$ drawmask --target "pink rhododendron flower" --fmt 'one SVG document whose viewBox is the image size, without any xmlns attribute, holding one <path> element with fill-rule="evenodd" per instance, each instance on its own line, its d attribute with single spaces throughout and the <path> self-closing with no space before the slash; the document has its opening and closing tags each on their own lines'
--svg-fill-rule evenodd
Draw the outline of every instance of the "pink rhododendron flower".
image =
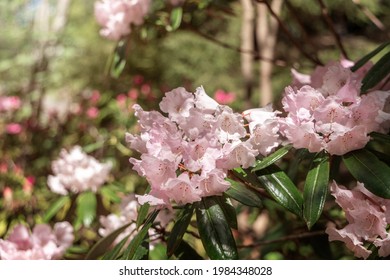
<svg viewBox="0 0 390 280">
<path fill-rule="evenodd" d="M 373 194 L 366 189 L 363 184 L 358 182 L 354 189 L 349 190 L 333 181 L 331 185 L 331 191 L 336 200 L 336 203 L 344 210 L 348 224 L 344 229 L 336 229 L 334 225 L 330 224 L 326 231 L 329 235 L 329 240 L 332 241 L 336 240 L 343 241 L 350 250 L 352 250 L 357 257 L 366 258 L 372 253 L 364 247 L 365 242 L 372 242 L 375 246 L 380 247 L 380 255 L 384 257 L 390 254 L 389 245 L 389 234 L 386 227 L 390 224 L 390 200 L 378 197 Z"/>
<path fill-rule="evenodd" d="M 178 88 L 166 93 L 160 104 L 161 111 L 167 114 L 167 117 L 156 111 L 146 112 L 138 105 L 133 106 L 141 130 L 139 135 L 126 134 L 126 139 L 131 148 L 141 153 L 140 159 L 130 158 L 134 170 L 147 179 L 151 187 L 150 193 L 144 196 L 138 196 L 138 200 L 141 204 L 148 202 L 152 205 L 163 207 L 171 207 L 172 202 L 181 205 L 201 200 L 203 196 L 220 195 L 231 186 L 226 180 L 228 170 L 241 166 L 245 168 L 252 166 L 258 153 L 250 141 L 245 140 L 247 134 L 244 124 L 244 119 L 240 114 L 234 113 L 230 107 L 219 104 L 207 95 L 202 86 L 193 93 L 188 92 L 183 88 Z"/>
<path fill-rule="evenodd" d="M 236 98 L 235 94 L 231 92 L 226 92 L 223 90 L 219 89 L 215 92 L 214 97 L 215 99 L 218 103 L 223 104 L 229 104 L 233 102 Z"/>
<path fill-rule="evenodd" d="M 52 162 L 52 168 L 54 175 L 48 175 L 48 187 L 54 192 L 62 195 L 66 195 L 70 192 L 74 193 L 78 193 L 89 190 L 96 192 L 107 179 L 111 168 L 111 163 L 100 163 L 94 158 L 84 153 L 80 146 L 74 146 L 69 152 L 63 149 L 60 153 L 60 158 Z"/>
<path fill-rule="evenodd" d="M 104 237 L 108 235 L 117 229 L 127 224 L 131 224 L 121 233 L 118 236 L 113 243 L 114 245 L 118 243 L 129 235 L 128 244 L 137 233 L 137 228 L 136 223 L 138 215 L 138 207 L 139 205 L 134 195 L 129 195 L 124 198 L 120 206 L 119 213 L 115 214 L 110 214 L 106 216 L 102 216 L 99 218 L 102 227 L 98 230 L 99 234 Z M 158 225 L 160 227 L 164 228 L 173 218 L 172 212 L 167 210 L 163 211 L 160 211 L 155 221 Z M 149 231 L 149 236 L 153 237 L 153 239 L 158 239 L 159 235 L 153 227 Z M 154 242 L 151 242 L 152 247 Z"/>
<path fill-rule="evenodd" d="M 311 152 L 317 152 L 324 150 L 334 155 L 343 155 L 350 151 L 363 148 L 371 138 L 367 135 L 373 131 L 385 133 L 390 129 L 390 114 L 383 111 L 387 100 L 390 96 L 390 91 L 374 91 L 364 95 L 360 95 L 361 81 L 363 77 L 362 71 L 352 72 L 349 68 L 345 68 L 346 63 L 332 62 L 325 66 L 317 68 L 311 76 L 293 71 L 294 80 L 292 86 L 285 88 L 285 95 L 282 100 L 283 107 L 288 115 L 280 120 L 280 131 L 295 148 L 306 148 Z"/>
<path fill-rule="evenodd" d="M 13 228 L 13 230 L 6 240 L 0 238 L 0 259 L 5 260 L 43 260 L 60 259 L 73 242 L 74 238 L 72 226 L 67 222 L 55 223 L 53 230 L 49 225 L 43 224 L 36 225 L 31 233 L 25 225 L 18 225 Z"/>
<path fill-rule="evenodd" d="M 6 125 L 6 132 L 9 134 L 16 135 L 22 132 L 22 126 L 20 124 L 16 123 L 10 123 Z"/>
<path fill-rule="evenodd" d="M 273 111 L 271 105 L 263 108 L 251 109 L 244 111 L 243 114 L 244 118 L 249 122 L 250 139 L 249 140 L 253 147 L 255 149 L 259 151 L 259 153 L 265 156 L 271 153 L 275 148 L 279 146 L 282 142 L 279 132 L 280 127 L 279 122 L 279 118 L 277 115 L 281 112 L 277 111 Z"/>
<path fill-rule="evenodd" d="M 102 0 L 95 3 L 95 16 L 97 21 L 102 28 L 100 32 L 102 36 L 112 40 L 119 40 L 123 36 L 128 35 L 131 31 L 131 25 L 139 25 L 143 24 L 145 15 L 148 13 L 151 1 L 149 0 Z"/>
</svg>

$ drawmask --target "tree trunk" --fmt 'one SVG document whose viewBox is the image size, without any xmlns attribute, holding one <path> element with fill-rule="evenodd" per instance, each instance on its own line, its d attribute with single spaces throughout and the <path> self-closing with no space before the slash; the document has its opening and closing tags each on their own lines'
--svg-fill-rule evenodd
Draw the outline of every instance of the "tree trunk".
<svg viewBox="0 0 390 280">
<path fill-rule="evenodd" d="M 277 39 L 278 27 L 278 22 L 274 18 L 269 16 L 269 12 L 266 5 L 263 3 L 257 3 L 257 40 L 259 48 L 260 66 L 259 89 L 260 87 L 260 100 L 259 105 L 262 107 L 272 102 L 273 101 L 272 78 L 273 63 L 275 54 L 275 48 Z M 279 16 L 281 11 L 283 0 L 273 0 L 271 6 L 272 9 L 277 16 Z"/>
</svg>

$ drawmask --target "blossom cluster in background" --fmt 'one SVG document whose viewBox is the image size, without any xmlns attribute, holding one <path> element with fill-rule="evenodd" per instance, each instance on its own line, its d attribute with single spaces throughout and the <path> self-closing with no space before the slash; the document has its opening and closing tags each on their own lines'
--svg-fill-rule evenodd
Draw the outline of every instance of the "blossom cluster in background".
<svg viewBox="0 0 390 280">
<path fill-rule="evenodd" d="M 288 115 L 281 123 L 281 133 L 292 143 L 295 148 L 306 148 L 311 152 L 317 152 L 324 150 L 333 155 L 343 155 L 350 151 L 362 148 L 367 144 L 370 138 L 368 134 L 373 131 L 387 133 L 389 126 L 390 114 L 383 111 L 387 99 L 390 95 L 390 91 L 373 91 L 360 96 L 360 89 L 364 71 L 353 72 L 342 63 L 336 62 L 331 62 L 324 66 L 318 66 L 311 76 L 293 72 L 295 79 L 294 83 L 285 89 L 285 95 L 282 101 L 283 107 Z"/>
<path fill-rule="evenodd" d="M 103 0 L 95 3 L 95 16 L 97 21 L 102 28 L 99 32 L 102 36 L 112 40 L 119 40 L 123 36 L 130 34 L 131 30 L 131 25 L 141 25 L 144 21 L 144 19 L 148 12 L 152 0 Z"/>
<path fill-rule="evenodd" d="M 326 231 L 329 236 L 330 241 L 338 240 L 343 241 L 350 250 L 353 251 L 356 257 L 366 258 L 373 252 L 364 246 L 365 241 L 371 242 L 377 247 L 379 247 L 378 254 L 382 257 L 390 256 L 390 234 L 386 231 L 387 227 L 390 223 L 390 199 L 384 199 L 376 196 L 367 190 L 362 183 L 358 183 L 354 189 L 349 190 L 333 181 L 331 185 L 331 191 L 336 200 L 336 203 L 344 210 L 348 225 L 341 229 L 336 229 L 334 224 L 329 225 Z"/>
<path fill-rule="evenodd" d="M 101 227 L 98 231 L 100 235 L 104 237 L 108 235 L 119 228 L 127 224 L 131 224 L 121 233 L 118 236 L 113 243 L 114 245 L 118 243 L 125 238 L 128 237 L 128 244 L 137 233 L 136 221 L 138 216 L 138 207 L 139 205 L 134 195 L 129 195 L 123 199 L 120 206 L 120 210 L 118 214 L 113 213 L 106 216 L 101 216 L 99 222 L 100 220 Z M 165 228 L 168 223 L 173 219 L 173 213 L 167 210 L 160 212 L 156 220 L 160 227 Z M 153 241 L 159 239 L 159 233 L 153 228 L 149 228 L 149 235 Z"/>
<path fill-rule="evenodd" d="M 96 192 L 108 178 L 111 167 L 111 163 L 101 163 L 91 156 L 89 156 L 83 152 L 80 146 L 74 146 L 69 152 L 64 149 L 60 152 L 60 157 L 52 162 L 52 168 L 54 175 L 48 175 L 48 187 L 54 192 L 63 195 L 67 195 L 69 191 L 70 193 L 80 193 L 89 190 Z"/>
<path fill-rule="evenodd" d="M 142 154 L 140 159 L 133 158 L 129 159 L 138 174 L 146 178 L 151 186 L 151 190 L 149 194 L 138 198 L 141 204 L 148 202 L 153 205 L 168 206 L 173 202 L 180 204 L 192 203 L 206 196 L 220 195 L 230 187 L 230 183 L 225 180 L 228 170 L 238 167 L 248 168 L 255 163 L 255 157 L 259 154 L 259 150 L 254 148 L 251 140 L 245 140 L 247 133 L 242 115 L 233 112 L 230 107 L 221 105 L 207 95 L 203 88 L 199 87 L 194 94 L 187 91 L 183 88 L 178 88 L 166 93 L 160 104 L 160 110 L 168 115 L 167 117 L 156 111 L 146 112 L 138 105 L 134 107 L 141 131 L 139 135 L 126 134 L 126 141 L 130 143 L 131 148 Z"/>
<path fill-rule="evenodd" d="M 5 260 L 45 260 L 60 259 L 68 248 L 72 245 L 74 238 L 72 226 L 67 222 L 59 222 L 54 225 L 53 230 L 49 225 L 41 224 L 36 225 L 30 233 L 29 229 L 25 226 L 20 224 L 15 226 L 6 240 L 0 238 L 0 259 Z"/>
</svg>

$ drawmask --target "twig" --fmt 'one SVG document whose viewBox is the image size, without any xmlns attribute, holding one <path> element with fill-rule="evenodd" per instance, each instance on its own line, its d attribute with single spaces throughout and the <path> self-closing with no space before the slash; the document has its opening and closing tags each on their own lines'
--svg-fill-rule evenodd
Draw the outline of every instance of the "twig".
<svg viewBox="0 0 390 280">
<path fill-rule="evenodd" d="M 320 4 L 322 16 L 324 20 L 328 26 L 330 30 L 336 41 L 336 43 L 341 52 L 344 57 L 344 58 L 348 59 L 348 56 L 346 51 L 341 41 L 341 39 L 339 35 L 336 31 L 334 27 L 334 24 L 332 20 L 329 15 L 328 10 L 323 1 L 324 0 L 318 0 L 319 6 Z"/>
<path fill-rule="evenodd" d="M 303 48 L 299 42 L 297 42 L 290 32 L 286 26 L 277 15 L 273 10 L 268 1 L 266 0 L 256 0 L 257 3 L 264 3 L 272 16 L 276 19 L 281 29 L 285 34 L 294 46 L 308 59 L 312 62 L 317 65 L 323 65 L 323 63 L 317 58 L 312 56 Z"/>
<path fill-rule="evenodd" d="M 386 31 L 386 27 L 367 7 L 363 6 L 360 2 L 360 0 L 352 0 L 352 1 L 367 17 L 377 28 L 383 31 Z"/>
<path fill-rule="evenodd" d="M 306 232 L 302 233 L 294 234 L 276 239 L 256 242 L 248 245 L 237 245 L 238 248 L 252 248 L 270 244 L 288 241 L 297 239 L 301 239 L 316 236 L 326 235 L 325 231 L 322 230 L 320 231 Z"/>
<path fill-rule="evenodd" d="M 260 57 L 258 53 L 254 51 L 241 49 L 241 48 L 228 44 L 219 40 L 214 37 L 199 31 L 199 30 L 193 28 L 189 28 L 189 30 L 206 39 L 211 41 L 216 44 L 227 49 L 230 49 L 240 53 L 245 53 L 252 54 L 255 59 L 271 62 L 278 66 L 285 67 L 289 64 L 285 61 L 278 59 L 271 59 L 264 57 Z"/>
</svg>

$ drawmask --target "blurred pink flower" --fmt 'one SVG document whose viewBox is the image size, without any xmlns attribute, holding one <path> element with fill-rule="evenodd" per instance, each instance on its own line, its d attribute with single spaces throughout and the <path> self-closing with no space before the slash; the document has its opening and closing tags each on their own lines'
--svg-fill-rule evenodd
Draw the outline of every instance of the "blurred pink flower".
<svg viewBox="0 0 390 280">
<path fill-rule="evenodd" d="M 0 96 L 0 112 L 3 111 L 11 111 L 16 110 L 20 108 L 21 104 L 20 98 L 17 96 Z"/>
<path fill-rule="evenodd" d="M 117 103 L 118 106 L 122 108 L 125 107 L 127 99 L 128 98 L 127 95 L 126 95 L 122 93 L 122 94 L 117 95 L 116 99 Z"/>
<path fill-rule="evenodd" d="M 101 163 L 91 156 L 89 156 L 83 152 L 80 146 L 74 146 L 69 152 L 64 149 L 60 151 L 60 157 L 52 162 L 52 168 L 54 175 L 48 175 L 48 187 L 54 192 L 63 195 L 67 195 L 68 192 L 77 193 L 83 192 L 89 190 L 96 192 L 108 178 L 111 167 L 111 163 Z"/>
<path fill-rule="evenodd" d="M 98 90 L 94 90 L 93 92 L 92 90 L 92 94 L 90 100 L 92 104 L 94 104 L 98 103 L 99 99 L 100 101 L 101 96 L 100 92 Z"/>
<path fill-rule="evenodd" d="M 219 89 L 215 92 L 214 97 L 215 99 L 218 103 L 223 104 L 229 104 L 235 101 L 236 98 L 235 93 L 229 92 L 225 92 L 224 90 L 220 89 Z"/>
<path fill-rule="evenodd" d="M 3 191 L 3 195 L 5 202 L 9 203 L 12 202 L 13 198 L 13 190 L 9 187 L 5 186 L 7 187 L 4 187 Z"/>
<path fill-rule="evenodd" d="M 145 85 L 144 83 L 141 87 L 141 93 L 145 95 L 149 95 L 151 92 L 151 87 L 150 85 L 145 83 Z"/>
<path fill-rule="evenodd" d="M 128 35 L 131 31 L 131 25 L 141 25 L 149 10 L 151 0 L 103 0 L 95 2 L 95 16 L 98 24 L 102 26 L 100 33 L 102 36 L 112 40 L 119 40 L 123 36 Z"/>
<path fill-rule="evenodd" d="M 136 101 L 138 97 L 139 94 L 137 89 L 133 88 L 129 90 L 128 94 L 127 94 L 129 98 L 133 101 Z"/>
<path fill-rule="evenodd" d="M 88 109 L 86 113 L 88 117 L 88 118 L 93 119 L 97 118 L 99 114 L 99 109 L 96 107 L 92 107 L 88 108 Z"/>
<path fill-rule="evenodd" d="M 20 124 L 16 123 L 10 123 L 6 125 L 6 132 L 9 134 L 15 135 L 21 133 L 22 131 L 22 126 Z"/>
<path fill-rule="evenodd" d="M 0 259 L 5 260 L 42 260 L 61 259 L 68 247 L 72 245 L 74 238 L 72 226 L 67 222 L 61 222 L 55 224 L 52 230 L 49 225 L 43 224 L 36 225 L 31 233 L 27 227 L 23 225 L 16 225 L 7 240 L 0 239 Z"/>
</svg>

